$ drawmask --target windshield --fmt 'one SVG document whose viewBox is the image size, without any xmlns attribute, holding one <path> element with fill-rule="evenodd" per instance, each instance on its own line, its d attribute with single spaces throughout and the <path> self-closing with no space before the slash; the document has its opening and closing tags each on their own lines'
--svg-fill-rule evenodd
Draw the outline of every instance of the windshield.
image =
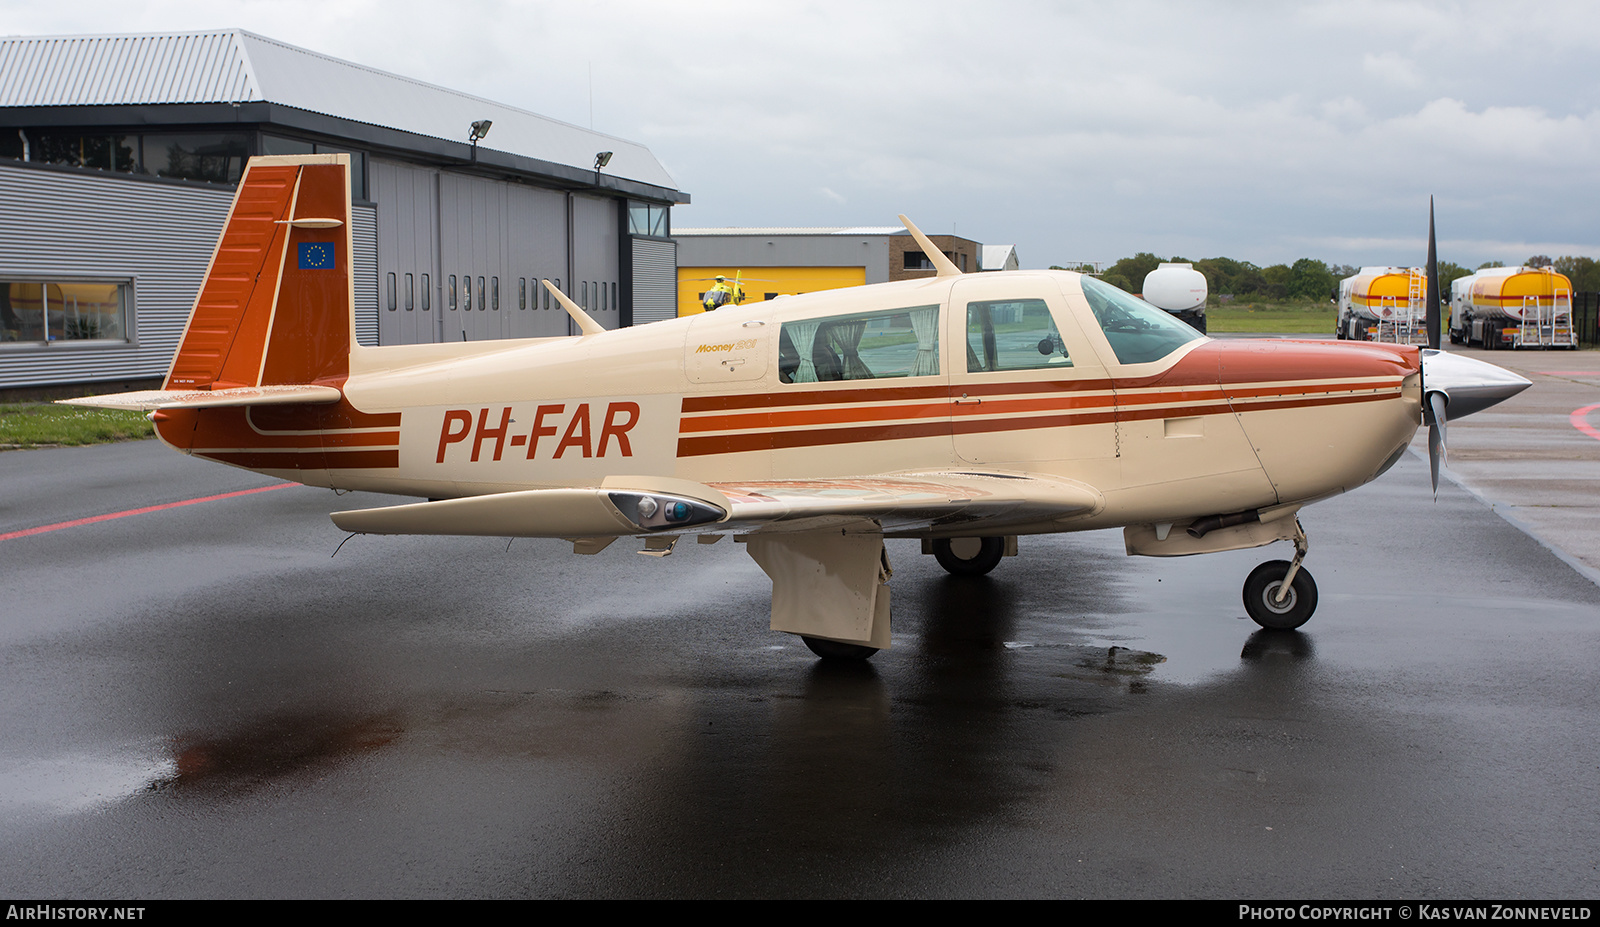
<svg viewBox="0 0 1600 927">
<path fill-rule="evenodd" d="M 1199 332 L 1164 311 L 1096 278 L 1085 275 L 1080 278 L 1084 295 L 1119 361 L 1124 364 L 1136 364 L 1160 360 L 1184 344 L 1204 337 Z"/>
</svg>

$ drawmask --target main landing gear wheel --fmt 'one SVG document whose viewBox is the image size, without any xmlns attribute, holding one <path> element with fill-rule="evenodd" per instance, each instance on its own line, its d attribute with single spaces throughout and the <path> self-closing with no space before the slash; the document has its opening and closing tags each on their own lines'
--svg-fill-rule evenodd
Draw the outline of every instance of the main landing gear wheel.
<svg viewBox="0 0 1600 927">
<path fill-rule="evenodd" d="M 1291 583 L 1286 597 L 1280 602 L 1277 597 L 1291 565 L 1289 561 L 1277 560 L 1261 564 L 1250 573 L 1244 585 L 1244 603 L 1249 617 L 1265 629 L 1290 630 L 1301 627 L 1312 616 L 1317 604 L 1317 588 L 1309 572 L 1303 569 L 1297 571 Z"/>
<path fill-rule="evenodd" d="M 1004 556 L 1005 542 L 1003 537 L 985 537 L 978 538 L 937 539 L 933 541 L 933 551 L 937 561 L 948 573 L 961 576 L 978 576 L 986 574 L 994 569 Z"/>
<path fill-rule="evenodd" d="M 802 635 L 802 639 L 807 647 L 817 656 L 824 660 L 851 661 L 864 661 L 878 653 L 878 648 L 867 646 Z"/>
</svg>

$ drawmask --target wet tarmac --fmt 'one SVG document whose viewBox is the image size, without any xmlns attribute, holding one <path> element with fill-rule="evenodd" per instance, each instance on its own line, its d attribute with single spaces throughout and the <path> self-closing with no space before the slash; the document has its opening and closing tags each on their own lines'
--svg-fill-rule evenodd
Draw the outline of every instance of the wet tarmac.
<svg viewBox="0 0 1600 927">
<path fill-rule="evenodd" d="M 0 540 L 0 887 L 10 896 L 69 897 L 1593 897 L 1600 892 L 1600 747 L 1593 734 L 1600 691 L 1600 588 L 1455 483 L 1431 498 L 1425 461 L 1410 456 L 1374 484 L 1304 512 L 1321 606 L 1303 632 L 1266 634 L 1244 618 L 1239 586 L 1256 562 L 1288 555 L 1275 548 L 1165 561 L 1123 556 L 1120 531 L 1030 539 L 989 578 L 949 578 L 911 542 L 892 542 L 895 646 L 862 667 L 824 667 L 795 639 L 768 631 L 766 579 L 737 544 L 683 545 L 668 559 L 637 556 L 626 541 L 586 558 L 559 542 L 357 537 L 344 544 L 327 511 L 393 501 L 294 486 Z M 0 533 L 273 484 L 260 476 L 190 460 L 147 443 L 0 454 Z"/>
</svg>

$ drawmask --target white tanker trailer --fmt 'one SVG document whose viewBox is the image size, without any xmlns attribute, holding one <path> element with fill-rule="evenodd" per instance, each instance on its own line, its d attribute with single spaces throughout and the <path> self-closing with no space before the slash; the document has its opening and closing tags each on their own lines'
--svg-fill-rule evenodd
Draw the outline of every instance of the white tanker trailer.
<svg viewBox="0 0 1600 927">
<path fill-rule="evenodd" d="M 1572 322 L 1572 287 L 1568 278 L 1549 267 L 1520 267 L 1487 268 L 1452 282 L 1450 301 L 1451 311 L 1450 339 L 1453 344 L 1480 343 L 1487 349 L 1542 347 L 1577 348 L 1576 334 Z"/>
<path fill-rule="evenodd" d="M 1425 272 L 1420 268 L 1375 266 L 1363 267 L 1353 276 L 1340 280 L 1336 335 L 1341 340 L 1375 341 L 1404 344 L 1427 344 L 1426 313 L 1427 283 Z"/>
<path fill-rule="evenodd" d="M 1161 263 L 1156 270 L 1149 272 L 1144 279 L 1141 296 L 1146 301 L 1168 312 L 1202 333 L 1206 332 L 1205 307 L 1209 288 L 1205 276 L 1187 263 Z"/>
</svg>

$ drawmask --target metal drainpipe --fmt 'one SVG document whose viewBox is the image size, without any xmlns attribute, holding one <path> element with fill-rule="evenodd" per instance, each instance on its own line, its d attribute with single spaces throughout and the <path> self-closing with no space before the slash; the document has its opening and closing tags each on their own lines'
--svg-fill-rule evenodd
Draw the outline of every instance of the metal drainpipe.
<svg viewBox="0 0 1600 927">
<path fill-rule="evenodd" d="M 26 162 L 31 160 L 30 153 L 30 144 L 27 136 L 22 128 L 18 128 L 17 133 L 22 143 L 22 160 Z"/>
</svg>

